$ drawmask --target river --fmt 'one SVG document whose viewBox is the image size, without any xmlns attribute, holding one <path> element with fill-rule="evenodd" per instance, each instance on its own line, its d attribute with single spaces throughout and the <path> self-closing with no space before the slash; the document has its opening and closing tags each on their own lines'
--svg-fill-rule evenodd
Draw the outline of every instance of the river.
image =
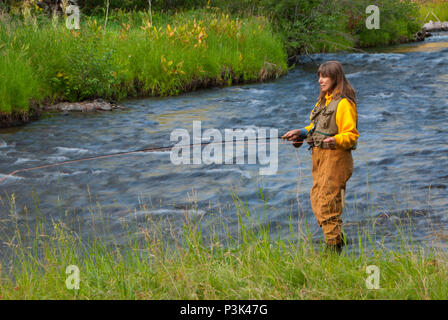
<svg viewBox="0 0 448 320">
<path fill-rule="evenodd" d="M 287 144 L 278 144 L 278 169 L 275 175 L 260 175 L 258 164 L 207 164 L 172 165 L 169 152 L 151 152 L 93 160 L 19 173 L 0 184 L 0 217 L 2 221 L 0 239 L 2 243 L 12 236 L 11 224 L 6 222 L 13 211 L 20 227 L 33 222 L 37 216 L 51 218 L 76 217 L 80 228 L 75 231 L 92 236 L 124 239 L 128 230 L 136 230 L 150 219 L 169 219 L 177 232 L 181 232 L 181 226 L 186 217 L 201 218 L 206 225 L 217 216 L 223 217 L 231 230 L 237 228 L 237 216 L 231 192 L 235 192 L 251 209 L 269 217 L 272 232 L 288 236 L 290 219 L 295 229 L 303 214 L 314 233 L 316 226 L 309 199 L 311 184 L 311 156 L 306 147 L 297 150 Z M 412 217 L 412 225 L 406 226 L 414 241 L 443 247 L 447 246 L 448 181 L 448 35 L 441 33 L 421 43 L 414 43 L 356 53 L 316 54 L 312 56 L 316 63 L 339 59 L 357 93 L 360 137 L 357 150 L 353 152 L 355 168 L 347 187 L 346 206 L 343 216 L 345 229 L 350 237 L 356 237 L 362 229 L 375 233 L 382 244 L 393 244 L 399 237 L 396 226 L 406 217 Z M 121 103 L 127 110 L 92 114 L 80 113 L 49 115 L 25 126 L 0 130 L 0 178 L 15 170 L 93 156 L 159 146 L 171 146 L 170 135 L 176 127 L 192 131 L 193 121 L 201 121 L 202 129 L 275 128 L 281 133 L 306 126 L 318 92 L 316 65 L 305 56 L 303 62 L 285 76 L 273 82 L 208 89 L 172 97 L 128 100 Z M 108 224 L 107 232 L 98 232 L 100 223 Z M 261 200 L 260 189 L 264 191 L 266 204 Z M 319 231 L 314 237 L 321 239 L 323 235 Z M 14 194 L 15 205 L 14 209 L 10 194 Z M 122 228 L 125 221 L 131 229 Z M 94 222 L 95 215 L 102 218 Z"/>
</svg>

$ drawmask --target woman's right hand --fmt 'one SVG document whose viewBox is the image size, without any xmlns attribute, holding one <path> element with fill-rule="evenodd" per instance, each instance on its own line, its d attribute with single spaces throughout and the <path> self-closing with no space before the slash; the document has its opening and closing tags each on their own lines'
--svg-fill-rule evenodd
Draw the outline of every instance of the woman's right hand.
<svg viewBox="0 0 448 320">
<path fill-rule="evenodd" d="M 301 133 L 301 129 L 295 129 L 290 131 L 289 131 L 281 137 L 283 138 L 281 139 L 285 139 L 289 141 L 294 141 L 299 140 Z"/>
</svg>

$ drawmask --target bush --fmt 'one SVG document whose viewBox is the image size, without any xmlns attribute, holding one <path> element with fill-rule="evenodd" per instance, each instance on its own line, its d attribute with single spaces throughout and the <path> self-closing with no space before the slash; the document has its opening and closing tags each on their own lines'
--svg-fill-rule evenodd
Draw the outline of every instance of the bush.
<svg viewBox="0 0 448 320">
<path fill-rule="evenodd" d="M 67 67 L 63 72 L 59 71 L 56 76 L 51 78 L 50 81 L 53 91 L 65 99 L 73 102 L 96 98 L 113 99 L 119 100 L 127 94 L 120 92 L 118 87 L 120 82 L 118 76 L 119 73 L 118 66 L 111 60 L 115 50 L 98 46 L 93 43 L 88 43 L 88 45 L 81 45 L 77 44 L 74 50 L 65 57 Z"/>
<path fill-rule="evenodd" d="M 358 40 L 358 47 L 382 46 L 402 42 L 406 42 L 413 38 L 413 36 L 421 27 L 418 18 L 418 5 L 409 0 L 400 1 L 388 0 L 379 0 L 375 1 L 365 0 L 358 0 L 355 2 L 350 1 L 351 8 L 349 13 L 350 19 L 348 26 L 348 31 L 356 36 Z M 370 30 L 366 28 L 365 21 L 366 16 L 365 10 L 371 4 L 378 6 L 380 10 L 380 30 Z M 347 0 L 345 3 L 348 6 Z"/>
</svg>

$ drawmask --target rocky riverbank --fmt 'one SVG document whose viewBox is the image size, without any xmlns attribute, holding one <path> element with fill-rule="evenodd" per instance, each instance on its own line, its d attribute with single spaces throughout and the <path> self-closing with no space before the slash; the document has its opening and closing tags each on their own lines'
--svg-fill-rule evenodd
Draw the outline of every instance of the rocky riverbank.
<svg viewBox="0 0 448 320">
<path fill-rule="evenodd" d="M 448 31 L 448 22 L 441 22 L 439 21 L 435 22 L 431 21 L 427 23 L 422 27 L 422 30 L 429 32 L 439 32 Z"/>
<path fill-rule="evenodd" d="M 126 107 L 120 106 L 114 101 L 106 101 L 102 99 L 97 99 L 92 101 L 74 102 L 75 103 L 68 102 L 64 102 L 52 105 L 43 106 L 42 111 L 51 111 L 72 112 L 92 112 L 111 111 L 117 109 L 123 109 Z"/>
<path fill-rule="evenodd" d="M 23 125 L 31 121 L 39 119 L 40 114 L 39 110 L 32 107 L 30 107 L 30 110 L 26 112 L 18 113 L 11 115 L 0 115 L 0 128 L 5 128 L 18 126 Z"/>
<path fill-rule="evenodd" d="M 424 41 L 425 38 L 432 36 L 432 32 L 443 32 L 448 31 L 448 22 L 439 22 L 441 21 L 433 22 L 431 19 L 428 23 L 424 24 L 421 30 L 414 35 L 415 40 L 418 41 Z"/>
<path fill-rule="evenodd" d="M 102 99 L 96 99 L 92 101 L 74 102 L 63 102 L 54 104 L 39 106 L 35 104 L 32 105 L 29 112 L 17 113 L 13 115 L 0 115 L 0 128 L 5 128 L 24 125 L 31 121 L 39 119 L 43 112 L 60 112 L 64 114 L 67 114 L 71 112 L 105 112 L 120 109 L 125 109 L 125 107 L 119 105 L 114 101 L 106 101 Z"/>
</svg>

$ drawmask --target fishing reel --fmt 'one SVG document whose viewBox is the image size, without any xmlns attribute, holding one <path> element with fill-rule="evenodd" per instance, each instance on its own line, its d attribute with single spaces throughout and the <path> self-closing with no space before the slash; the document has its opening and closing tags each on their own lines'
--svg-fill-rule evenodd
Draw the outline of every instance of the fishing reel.
<svg viewBox="0 0 448 320">
<path fill-rule="evenodd" d="M 293 141 L 292 145 L 296 148 L 300 148 L 303 144 L 304 140 L 303 138 L 298 138 L 294 140 L 291 141 Z M 283 140 L 288 140 L 283 136 L 281 136 L 282 141 Z M 288 141 L 290 141 L 289 139 Z"/>
<path fill-rule="evenodd" d="M 303 145 L 304 140 L 302 139 L 297 139 L 299 140 L 294 140 L 292 144 L 293 144 L 294 147 L 298 149 L 299 148 Z"/>
</svg>

